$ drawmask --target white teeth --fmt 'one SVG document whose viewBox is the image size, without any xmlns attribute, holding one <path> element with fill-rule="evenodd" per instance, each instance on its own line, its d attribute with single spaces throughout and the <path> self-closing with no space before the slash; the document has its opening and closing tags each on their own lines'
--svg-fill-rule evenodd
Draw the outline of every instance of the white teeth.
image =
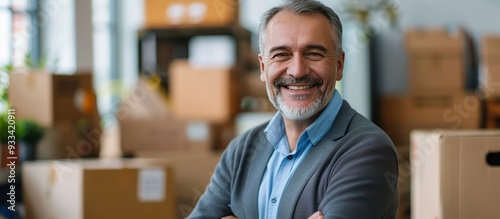
<svg viewBox="0 0 500 219">
<path fill-rule="evenodd" d="M 288 89 L 295 90 L 302 90 L 311 88 L 313 86 L 308 85 L 310 86 L 295 86 L 291 85 L 293 86 L 288 86 Z"/>
</svg>

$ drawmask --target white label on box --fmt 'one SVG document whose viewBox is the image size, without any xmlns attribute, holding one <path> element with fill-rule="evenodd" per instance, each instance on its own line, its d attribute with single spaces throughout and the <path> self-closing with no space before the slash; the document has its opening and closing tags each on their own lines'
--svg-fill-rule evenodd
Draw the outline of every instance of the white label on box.
<svg viewBox="0 0 500 219">
<path fill-rule="evenodd" d="M 189 44 L 189 64 L 196 67 L 205 68 L 209 67 L 222 68 L 228 68 L 232 66 L 236 63 L 236 42 L 234 38 L 230 36 L 224 35 L 215 35 L 211 36 L 196 36 L 191 38 Z"/>
<path fill-rule="evenodd" d="M 204 141 L 208 139 L 209 137 L 209 128 L 207 123 L 201 122 L 189 122 L 186 127 L 186 132 L 187 138 L 191 141 Z"/>
<path fill-rule="evenodd" d="M 183 18 L 186 10 L 186 6 L 177 3 L 172 5 L 166 9 L 166 17 L 168 21 L 172 24 L 178 24 L 182 23 Z"/>
<path fill-rule="evenodd" d="M 165 199 L 166 177 L 164 170 L 159 168 L 157 169 L 143 169 L 139 170 L 138 194 L 139 201 L 144 202 L 160 202 Z"/>
<path fill-rule="evenodd" d="M 191 4 L 190 4 L 188 8 L 188 13 L 190 20 L 191 23 L 199 23 L 203 21 L 206 15 L 207 11 L 207 7 L 205 3 L 201 2 L 195 2 Z"/>
</svg>

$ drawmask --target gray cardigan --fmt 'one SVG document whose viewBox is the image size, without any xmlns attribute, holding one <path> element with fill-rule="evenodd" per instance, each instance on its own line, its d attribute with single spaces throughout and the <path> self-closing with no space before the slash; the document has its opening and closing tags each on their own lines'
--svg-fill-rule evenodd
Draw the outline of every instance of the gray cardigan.
<svg viewBox="0 0 500 219">
<path fill-rule="evenodd" d="M 399 201 L 398 182 L 398 159 L 393 143 L 385 133 L 375 125 L 352 109 L 345 100 L 331 128 L 322 140 L 316 145 L 312 149 L 293 175 L 284 191 L 279 207 L 278 214 L 278 219 L 295 218 L 306 219 L 315 212 L 320 210 L 326 218 L 396 218 L 396 213 Z M 258 194 L 260 183 L 268 161 L 274 150 L 263 133 L 267 123 L 251 130 L 233 140 L 228 146 L 215 170 L 210 183 L 191 214 L 187 218 L 219 218 L 229 215 L 234 215 L 242 219 L 258 218 Z"/>
</svg>

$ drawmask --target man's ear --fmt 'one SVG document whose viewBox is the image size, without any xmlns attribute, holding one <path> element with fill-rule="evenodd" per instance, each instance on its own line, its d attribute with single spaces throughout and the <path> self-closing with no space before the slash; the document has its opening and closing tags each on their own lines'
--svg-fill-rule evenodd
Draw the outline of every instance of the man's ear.
<svg viewBox="0 0 500 219">
<path fill-rule="evenodd" d="M 344 67 L 345 53 L 343 50 L 338 56 L 336 65 L 337 69 L 336 80 L 339 81 L 343 78 L 343 71 Z"/>
<path fill-rule="evenodd" d="M 265 67 L 264 60 L 263 61 L 263 57 L 260 53 L 258 56 L 260 69 L 261 75 L 260 73 L 260 78 L 262 82 L 265 82 L 265 70 L 264 72 Z"/>
</svg>

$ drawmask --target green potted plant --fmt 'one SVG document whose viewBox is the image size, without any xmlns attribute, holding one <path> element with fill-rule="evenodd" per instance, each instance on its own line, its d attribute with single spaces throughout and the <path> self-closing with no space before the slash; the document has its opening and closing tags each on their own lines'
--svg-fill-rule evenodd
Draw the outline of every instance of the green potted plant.
<svg viewBox="0 0 500 219">
<path fill-rule="evenodd" d="M 34 160 L 36 159 L 36 146 L 43 136 L 45 132 L 45 128 L 40 125 L 36 122 L 32 120 L 20 120 L 17 124 L 17 133 L 19 140 L 21 148 L 21 160 L 25 161 Z"/>
<path fill-rule="evenodd" d="M 8 137 L 8 125 L 6 117 L 0 111 L 0 145 L 5 146 L 3 145 L 7 145 Z"/>
</svg>

